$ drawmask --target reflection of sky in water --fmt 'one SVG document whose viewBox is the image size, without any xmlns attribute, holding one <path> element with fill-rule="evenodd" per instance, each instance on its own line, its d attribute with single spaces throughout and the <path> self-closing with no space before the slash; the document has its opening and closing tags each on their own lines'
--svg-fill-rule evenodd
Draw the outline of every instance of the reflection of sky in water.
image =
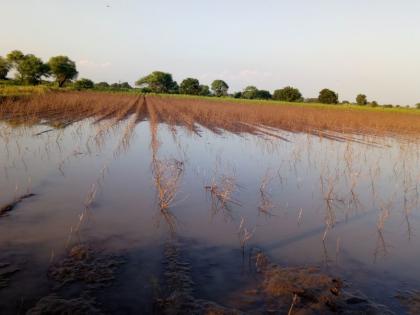
<svg viewBox="0 0 420 315">
<path fill-rule="evenodd" d="M 159 159 L 175 158 L 184 161 L 185 169 L 176 199 L 170 210 L 177 219 L 177 234 L 189 244 L 191 260 L 199 266 L 203 266 L 203 260 L 219 260 L 233 264 L 224 267 L 239 284 L 239 274 L 235 274 L 236 254 L 241 257 L 237 232 L 242 216 L 247 228 L 256 232 L 246 248 L 262 248 L 274 261 L 288 265 L 327 264 L 328 268 L 342 274 L 356 286 L 385 303 L 383 289 L 393 294 L 394 286 L 410 285 L 420 281 L 418 265 L 419 250 L 417 188 L 420 172 L 417 147 L 386 140 L 392 146 L 374 147 L 354 143 L 348 144 L 323 140 L 302 134 L 286 134 L 290 142 L 270 139 L 264 140 L 255 136 L 226 134 L 217 136 L 205 130 L 198 137 L 178 128 L 175 137 L 168 127 L 160 125 L 158 137 L 161 144 L 158 151 Z M 9 216 L 0 219 L 0 246 L 3 250 L 1 258 L 19 254 L 34 262 L 36 274 L 27 275 L 33 277 L 27 290 L 33 289 L 45 280 L 36 280 L 48 266 L 51 256 L 58 255 L 64 251 L 71 227 L 75 228 L 91 185 L 95 184 L 98 191 L 82 233 L 82 238 L 96 240 L 114 250 L 139 251 L 159 247 L 168 236 L 169 229 L 156 207 L 156 196 L 151 166 L 152 160 L 149 123 L 142 123 L 136 126 L 135 134 L 127 151 L 116 151 L 123 129 L 111 130 L 100 143 L 94 138 L 96 129 L 85 124 L 34 137 L 35 129 L 14 130 L 8 139 L 2 137 L 0 159 L 3 174 L 0 179 L 0 201 L 2 205 L 31 188 L 37 196 L 20 204 Z M 212 215 L 210 197 L 204 188 L 224 175 L 234 177 L 237 184 L 237 191 L 232 195 L 241 205 L 231 204 L 231 219 L 222 212 Z M 258 212 L 261 196 L 260 185 L 266 174 L 269 178 L 266 193 L 272 205 L 272 217 Z M 324 247 L 322 242 L 327 214 L 326 198 L 331 198 L 333 225 L 327 233 Z M 382 243 L 377 227 L 381 211 L 389 210 L 389 215 L 384 222 Z M 220 280 L 207 281 L 208 287 L 219 284 Z M 208 289 L 199 289 L 202 294 L 212 294 Z"/>
</svg>

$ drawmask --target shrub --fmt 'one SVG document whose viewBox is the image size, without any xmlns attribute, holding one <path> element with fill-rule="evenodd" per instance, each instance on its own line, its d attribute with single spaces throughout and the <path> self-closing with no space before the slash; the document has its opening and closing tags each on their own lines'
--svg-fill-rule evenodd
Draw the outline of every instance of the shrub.
<svg viewBox="0 0 420 315">
<path fill-rule="evenodd" d="M 275 90 L 273 94 L 273 99 L 282 101 L 293 102 L 301 101 L 302 99 L 302 95 L 298 89 L 289 86 L 281 89 Z"/>
<path fill-rule="evenodd" d="M 177 83 L 173 79 L 171 74 L 159 71 L 155 71 L 150 74 L 136 81 L 136 85 L 141 87 L 145 87 L 149 88 L 152 92 L 157 93 L 177 93 L 179 88 Z"/>
<path fill-rule="evenodd" d="M 74 88 L 78 90 L 87 89 L 92 89 L 94 86 L 94 82 L 92 80 L 84 78 L 83 78 L 79 80 L 77 80 L 74 84 Z"/>
<path fill-rule="evenodd" d="M 195 95 L 199 95 L 200 93 L 200 84 L 198 79 L 192 78 L 185 78 L 181 83 L 179 89 L 180 94 Z"/>
<path fill-rule="evenodd" d="M 217 79 L 219 80 L 214 80 L 211 85 L 211 88 L 213 92 L 217 97 L 226 96 L 228 92 L 229 87 L 227 83 L 225 81 L 221 80 Z"/>
<path fill-rule="evenodd" d="M 356 102 L 357 104 L 362 106 L 368 104 L 366 95 L 362 94 L 358 94 L 356 98 Z"/>
<path fill-rule="evenodd" d="M 337 104 L 338 102 L 338 94 L 331 90 L 327 89 L 324 89 L 320 91 L 318 99 L 319 102 L 325 104 Z"/>
</svg>

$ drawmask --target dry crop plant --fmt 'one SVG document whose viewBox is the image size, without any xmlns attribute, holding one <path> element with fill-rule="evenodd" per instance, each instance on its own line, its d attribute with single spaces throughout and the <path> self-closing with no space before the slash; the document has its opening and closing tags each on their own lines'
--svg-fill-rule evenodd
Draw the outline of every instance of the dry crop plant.
<svg viewBox="0 0 420 315">
<path fill-rule="evenodd" d="M 222 211 L 225 217 L 225 218 L 232 219 L 231 206 L 232 205 L 242 206 L 237 200 L 233 199 L 232 195 L 236 191 L 238 187 L 235 180 L 235 176 L 230 176 L 222 175 L 217 183 L 214 177 L 212 179 L 210 185 L 205 186 L 206 191 L 210 193 L 211 201 L 211 210 L 213 215 L 217 215 L 218 213 Z"/>
<path fill-rule="evenodd" d="M 157 191 L 158 204 L 160 212 L 168 225 L 171 232 L 175 234 L 176 224 L 176 218 L 169 208 L 173 203 L 177 194 L 184 170 L 184 162 L 174 159 L 160 160 L 158 157 L 158 152 L 160 145 L 158 138 L 158 117 L 154 108 L 151 104 L 145 101 L 145 105 L 149 114 L 149 118 L 151 137 L 152 165 L 152 170 Z"/>
</svg>

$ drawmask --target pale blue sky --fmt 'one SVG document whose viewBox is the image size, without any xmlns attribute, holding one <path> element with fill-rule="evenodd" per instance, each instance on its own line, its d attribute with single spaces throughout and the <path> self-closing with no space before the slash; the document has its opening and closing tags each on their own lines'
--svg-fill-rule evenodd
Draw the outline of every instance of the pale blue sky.
<svg viewBox="0 0 420 315">
<path fill-rule="evenodd" d="M 140 77 L 154 70 L 169 71 L 179 81 L 188 76 L 196 77 L 206 84 L 217 78 L 225 79 L 233 90 L 239 90 L 251 84 L 263 89 L 273 90 L 287 85 L 297 86 L 306 97 L 316 97 L 320 89 L 327 87 L 337 91 L 342 99 L 354 100 L 357 93 L 366 93 L 369 99 L 384 103 L 414 104 L 420 101 L 420 0 L 386 0 L 262 0 L 258 1 L 236 0 L 180 0 L 174 1 L 152 0 L 1 0 L 0 56 L 15 48 L 38 55 L 45 60 L 52 55 L 65 54 L 77 62 L 81 77 L 87 77 L 97 81 L 128 81 L 132 83 Z"/>
</svg>

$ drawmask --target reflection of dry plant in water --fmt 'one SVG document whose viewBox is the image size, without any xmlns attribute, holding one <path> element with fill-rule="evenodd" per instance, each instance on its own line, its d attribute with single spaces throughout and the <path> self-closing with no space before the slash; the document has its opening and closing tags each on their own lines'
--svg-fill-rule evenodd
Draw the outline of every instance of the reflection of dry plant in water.
<svg viewBox="0 0 420 315">
<path fill-rule="evenodd" d="M 270 183 L 274 176 L 270 176 L 268 171 L 262 180 L 260 187 L 260 203 L 258 207 L 259 213 L 262 213 L 269 216 L 272 216 L 271 210 L 275 207 L 272 201 L 271 202 L 271 197 L 267 190 L 268 190 L 267 187 Z"/>
<path fill-rule="evenodd" d="M 336 184 L 336 178 L 329 177 L 327 183 L 328 184 L 327 188 L 324 192 L 324 199 L 326 207 L 325 222 L 326 225 L 323 236 L 323 242 L 325 242 L 327 237 L 328 232 L 334 227 L 336 220 L 336 215 L 335 208 L 342 205 L 344 202 L 343 200 L 337 197 L 334 189 Z M 323 184 L 323 177 L 321 177 L 321 181 Z"/>
<path fill-rule="evenodd" d="M 240 225 L 238 231 L 238 235 L 243 255 L 245 252 L 245 248 L 246 244 L 253 236 L 255 232 L 256 228 L 255 228 L 251 231 L 246 228 L 245 225 L 245 221 L 243 217 L 241 217 Z"/>
<path fill-rule="evenodd" d="M 211 205 L 212 213 L 215 214 L 220 213 L 218 212 L 223 211 L 225 215 L 231 216 L 230 211 L 231 213 L 230 205 L 233 204 L 240 206 L 242 205 L 239 202 L 233 199 L 232 200 L 232 195 L 235 191 L 237 189 L 237 185 L 234 177 L 231 177 L 223 175 L 217 184 L 213 177 L 211 185 L 205 186 L 206 191 L 210 192 L 211 200 Z"/>
<path fill-rule="evenodd" d="M 390 215 L 390 209 L 392 208 L 393 200 L 394 197 L 391 197 L 391 198 L 387 203 L 381 202 L 380 208 L 380 212 L 379 217 L 377 223 L 377 232 L 378 234 L 377 243 L 374 256 L 375 256 L 375 262 L 378 256 L 379 255 L 386 256 L 388 252 L 388 246 L 386 243 L 384 236 L 384 230 L 385 224 Z"/>
</svg>

